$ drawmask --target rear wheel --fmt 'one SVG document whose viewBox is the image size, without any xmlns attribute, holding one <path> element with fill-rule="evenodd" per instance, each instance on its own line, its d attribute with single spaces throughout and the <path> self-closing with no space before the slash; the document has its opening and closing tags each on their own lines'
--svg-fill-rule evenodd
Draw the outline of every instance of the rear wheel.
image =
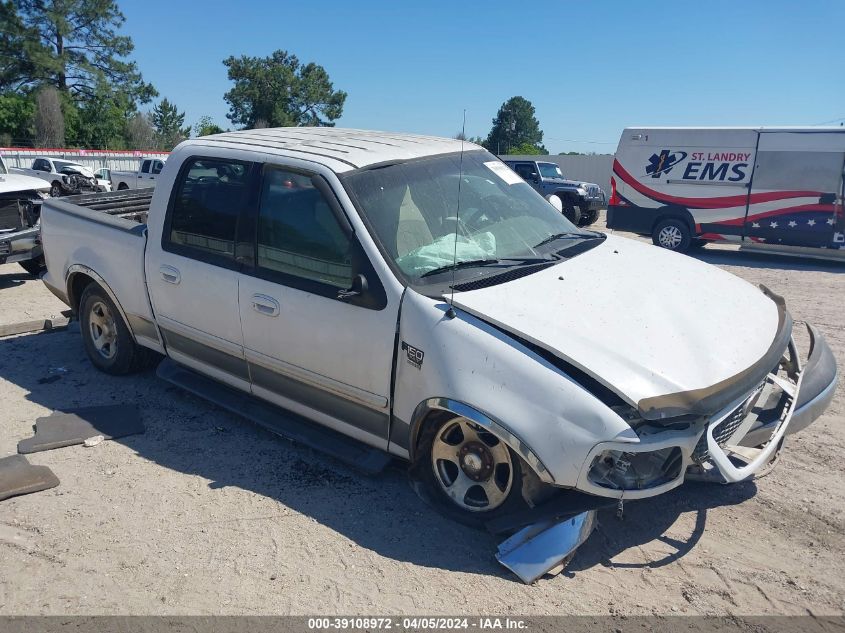
<svg viewBox="0 0 845 633">
<path fill-rule="evenodd" d="M 522 462 L 499 438 L 464 417 L 451 417 L 429 424 L 420 439 L 418 458 L 411 474 L 421 486 L 420 495 L 447 517 L 478 528 L 491 519 L 526 507 L 522 494 Z"/>
<path fill-rule="evenodd" d="M 128 190 L 129 186 L 125 183 L 120 183 L 118 187 L 118 190 L 122 191 L 123 190 Z"/>
<path fill-rule="evenodd" d="M 150 366 L 157 357 L 153 352 L 136 344 L 128 328 L 116 307 L 105 291 L 95 283 L 91 283 L 85 288 L 80 302 L 79 311 L 81 331 L 86 352 L 92 363 L 103 372 L 115 375 L 120 375 L 135 372 Z"/>
<path fill-rule="evenodd" d="M 654 228 L 652 235 L 654 244 L 672 251 L 681 252 L 685 252 L 689 249 L 692 237 L 689 228 L 686 223 L 680 220 L 670 218 L 659 222 Z"/>
</svg>

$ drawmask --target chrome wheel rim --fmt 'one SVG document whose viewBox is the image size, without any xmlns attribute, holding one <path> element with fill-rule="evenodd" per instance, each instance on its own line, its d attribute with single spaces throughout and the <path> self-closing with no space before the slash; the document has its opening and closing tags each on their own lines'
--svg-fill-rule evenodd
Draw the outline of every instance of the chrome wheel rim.
<svg viewBox="0 0 845 633">
<path fill-rule="evenodd" d="M 679 228 L 673 225 L 662 227 L 658 235 L 658 241 L 661 246 L 668 249 L 675 250 L 681 243 L 683 239 L 683 236 Z"/>
<path fill-rule="evenodd" d="M 108 306 L 100 301 L 96 301 L 91 308 L 89 316 L 89 330 L 92 342 L 98 353 L 105 359 L 111 359 L 117 354 L 117 329 L 115 320 Z"/>
<path fill-rule="evenodd" d="M 439 485 L 450 500 L 463 510 L 474 512 L 490 511 L 500 506 L 509 495 L 513 482 L 513 466 L 510 453 L 505 445 L 492 434 L 462 418 L 456 418 L 441 427 L 434 439 L 431 454 L 433 471 Z"/>
</svg>

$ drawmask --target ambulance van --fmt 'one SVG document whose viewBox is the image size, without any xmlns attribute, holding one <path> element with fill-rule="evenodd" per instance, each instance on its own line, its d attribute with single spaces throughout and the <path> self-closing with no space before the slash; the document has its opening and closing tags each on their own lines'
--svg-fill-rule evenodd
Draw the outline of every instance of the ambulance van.
<svg viewBox="0 0 845 633">
<path fill-rule="evenodd" d="M 655 245 L 681 252 L 712 242 L 735 242 L 761 249 L 845 259 L 845 217 L 843 213 L 843 171 L 845 167 L 845 128 L 628 128 L 623 131 L 614 161 L 606 223 L 609 228 L 652 236 Z"/>
</svg>

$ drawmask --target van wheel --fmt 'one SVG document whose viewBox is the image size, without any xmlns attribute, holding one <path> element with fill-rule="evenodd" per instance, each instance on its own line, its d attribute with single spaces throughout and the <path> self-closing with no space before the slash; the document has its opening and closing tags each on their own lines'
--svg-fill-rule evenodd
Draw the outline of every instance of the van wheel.
<svg viewBox="0 0 845 633">
<path fill-rule="evenodd" d="M 441 513 L 454 520 L 475 527 L 481 527 L 493 518 L 527 508 L 522 496 L 522 462 L 515 453 L 495 436 L 466 418 L 458 416 L 445 418 L 427 425 L 421 436 L 415 463 L 411 470 L 411 480 L 418 494 Z"/>
<path fill-rule="evenodd" d="M 685 252 L 689 249 L 691 241 L 691 236 L 689 228 L 684 221 L 674 219 L 667 219 L 658 223 L 655 227 L 652 234 L 653 242 L 656 245 L 666 249 L 678 252 Z"/>
<path fill-rule="evenodd" d="M 84 290 L 79 306 L 80 324 L 84 347 L 89 358 L 94 366 L 106 373 L 114 375 L 121 375 L 135 372 L 150 366 L 157 357 L 153 352 L 136 344 L 129 330 L 116 307 L 105 291 L 95 283 L 91 283 Z"/>
</svg>

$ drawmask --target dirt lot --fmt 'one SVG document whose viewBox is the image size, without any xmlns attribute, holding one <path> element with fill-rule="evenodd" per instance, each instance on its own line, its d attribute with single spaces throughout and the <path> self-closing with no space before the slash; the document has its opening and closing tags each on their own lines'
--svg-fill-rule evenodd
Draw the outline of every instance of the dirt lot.
<svg viewBox="0 0 845 633">
<path fill-rule="evenodd" d="M 495 538 L 443 520 L 414 496 L 399 466 L 375 478 L 366 478 L 320 455 L 280 439 L 157 380 L 153 374 L 117 379 L 95 372 L 84 357 L 78 333 L 69 331 L 0 338 L 0 457 L 15 453 L 17 441 L 30 435 L 34 419 L 58 408 L 124 402 L 140 405 L 147 432 L 91 448 L 72 447 L 31 455 L 31 463 L 48 465 L 62 481 L 57 489 L 0 502 L 0 614 L 327 614 L 331 613 L 566 614 L 839 614 L 845 610 L 845 434 L 845 387 L 841 384 L 831 409 L 813 426 L 788 440 L 785 453 L 772 475 L 736 486 L 689 485 L 654 500 L 627 503 L 624 521 L 609 513 L 600 516 L 600 526 L 563 575 L 525 587 L 494 561 Z M 817 324 L 845 368 L 845 266 L 737 253 L 731 249 L 709 247 L 698 257 L 784 295 L 795 320 Z M 0 266 L 0 323 L 56 316 L 63 307 L 37 282 L 13 265 Z"/>
</svg>

